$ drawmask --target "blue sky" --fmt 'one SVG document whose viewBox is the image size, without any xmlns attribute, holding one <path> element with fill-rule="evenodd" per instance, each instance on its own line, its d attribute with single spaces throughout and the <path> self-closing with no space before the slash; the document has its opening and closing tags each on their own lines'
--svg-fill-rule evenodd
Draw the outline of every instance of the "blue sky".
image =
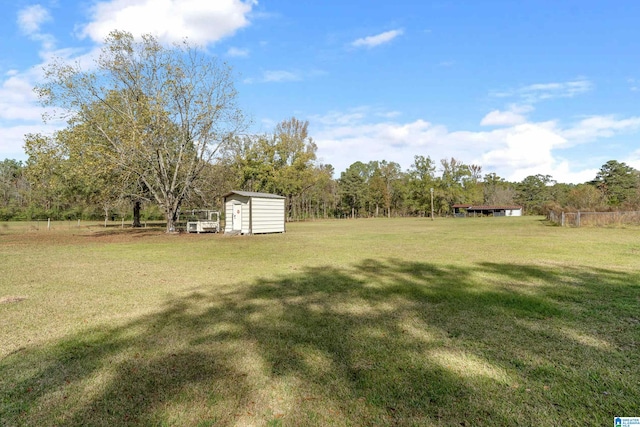
<svg viewBox="0 0 640 427">
<path fill-rule="evenodd" d="M 309 121 L 311 134 L 317 144 L 319 161 L 334 165 L 337 175 L 355 161 L 385 160 L 398 162 L 404 170 L 411 166 L 414 155 L 430 156 L 436 161 L 447 157 L 482 166 L 484 173 L 492 172 L 515 182 L 533 174 L 548 174 L 558 181 L 579 183 L 591 180 L 604 163 L 612 158 L 640 169 L 640 57 L 636 46 L 640 38 L 640 2 L 629 0 L 606 1 L 486 0 L 389 1 L 243 0 L 48 0 L 39 2 L 1 0 L 3 13 L 0 23 L 0 158 L 26 159 L 22 146 L 26 132 L 52 132 L 63 124 L 41 122 L 42 111 L 31 89 L 41 78 L 43 66 L 56 57 L 79 61 L 89 67 L 106 34 L 113 29 L 155 34 L 165 43 L 187 38 L 232 65 L 242 107 L 251 118 L 253 132 L 271 132 L 276 123 L 292 116 Z"/>
</svg>

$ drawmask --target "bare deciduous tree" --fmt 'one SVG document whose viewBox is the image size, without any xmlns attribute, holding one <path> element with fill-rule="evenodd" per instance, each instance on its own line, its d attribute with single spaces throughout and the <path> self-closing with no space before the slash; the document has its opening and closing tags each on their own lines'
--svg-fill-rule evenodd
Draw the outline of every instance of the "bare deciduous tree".
<svg viewBox="0 0 640 427">
<path fill-rule="evenodd" d="M 129 32 L 114 31 L 107 37 L 95 70 L 82 70 L 79 66 L 57 61 L 46 69 L 44 83 L 35 88 L 45 106 L 59 107 L 56 116 L 68 118 L 70 126 L 84 125 L 87 130 L 86 146 L 87 160 L 107 163 L 138 182 L 146 194 L 140 194 L 140 198 L 148 196 L 157 202 L 166 216 L 168 232 L 173 232 L 181 204 L 198 185 L 205 167 L 213 161 L 219 148 L 242 130 L 245 123 L 243 115 L 237 104 L 237 93 L 234 87 L 230 68 L 225 64 L 221 64 L 186 42 L 168 48 L 161 45 L 155 37 L 147 35 L 137 42 Z"/>
</svg>

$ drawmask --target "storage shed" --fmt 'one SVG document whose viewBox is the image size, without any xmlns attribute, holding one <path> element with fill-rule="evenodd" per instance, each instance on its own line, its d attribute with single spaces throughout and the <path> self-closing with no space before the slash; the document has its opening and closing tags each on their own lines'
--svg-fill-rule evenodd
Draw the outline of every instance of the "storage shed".
<svg viewBox="0 0 640 427">
<path fill-rule="evenodd" d="M 454 214 L 456 217 L 475 216 L 477 215 L 482 216 L 492 216 L 496 217 L 501 216 L 522 216 L 522 206 L 509 205 L 499 206 L 460 204 L 453 204 Z"/>
<path fill-rule="evenodd" d="M 250 234 L 279 233 L 285 232 L 285 197 L 279 195 L 266 193 L 238 191 L 232 191 L 223 197 L 225 216 L 225 222 L 224 233 Z"/>
</svg>

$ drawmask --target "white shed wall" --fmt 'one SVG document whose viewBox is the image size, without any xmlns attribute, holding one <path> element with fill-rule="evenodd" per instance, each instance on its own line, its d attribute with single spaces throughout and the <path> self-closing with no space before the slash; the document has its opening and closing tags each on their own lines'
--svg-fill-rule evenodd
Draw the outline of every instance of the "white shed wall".
<svg viewBox="0 0 640 427">
<path fill-rule="evenodd" d="M 241 210 L 242 219 L 241 223 L 242 223 L 240 232 L 243 234 L 249 233 L 249 198 L 238 195 L 232 195 L 227 197 L 225 205 L 225 227 L 224 232 L 229 233 L 233 231 L 233 222 L 232 217 L 234 208 L 238 209 L 238 203 Z"/>
<path fill-rule="evenodd" d="M 520 209 L 515 209 L 513 210 L 507 210 L 506 212 L 506 216 L 522 216 L 522 210 Z"/>
<path fill-rule="evenodd" d="M 225 221 L 224 232 L 229 233 L 233 232 L 233 220 L 232 216 L 235 209 L 241 208 L 242 222 L 240 233 L 245 234 L 280 233 L 285 232 L 285 199 L 275 198 L 267 198 L 243 196 L 236 194 L 232 194 L 226 197 L 225 208 Z"/>
<path fill-rule="evenodd" d="M 285 232 L 285 218 L 284 199 L 258 198 L 254 196 L 251 200 L 251 231 L 253 234 L 268 233 L 280 233 Z"/>
</svg>

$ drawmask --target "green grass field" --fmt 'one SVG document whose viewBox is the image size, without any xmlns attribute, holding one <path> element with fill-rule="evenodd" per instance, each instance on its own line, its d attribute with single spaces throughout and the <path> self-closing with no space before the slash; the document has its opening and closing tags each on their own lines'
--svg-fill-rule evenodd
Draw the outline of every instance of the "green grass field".
<svg viewBox="0 0 640 427">
<path fill-rule="evenodd" d="M 166 235 L 155 229 L 131 230 L 56 222 L 50 231 L 44 225 L 0 223 L 0 426 L 113 426 L 117 425 L 198 426 L 414 425 L 419 426 L 612 426 L 614 416 L 640 416 L 640 228 L 563 228 L 550 226 L 539 218 L 521 218 L 344 220 L 288 224 L 286 234 L 254 236 Z"/>
</svg>

